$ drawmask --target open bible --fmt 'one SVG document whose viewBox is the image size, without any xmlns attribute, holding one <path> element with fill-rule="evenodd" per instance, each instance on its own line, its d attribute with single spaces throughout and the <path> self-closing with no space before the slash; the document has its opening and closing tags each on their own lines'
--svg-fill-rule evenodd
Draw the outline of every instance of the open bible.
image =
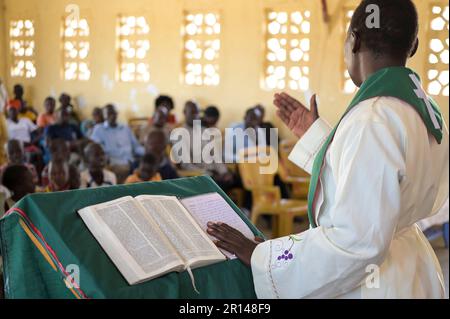
<svg viewBox="0 0 450 319">
<path fill-rule="evenodd" d="M 233 258 L 232 254 L 218 249 L 213 242 L 213 238 L 206 233 L 208 221 L 220 221 L 226 223 L 242 232 L 245 236 L 253 240 L 254 236 L 251 230 L 239 216 L 218 193 L 211 193 L 187 198 L 181 200 L 173 196 L 145 195 L 134 197 L 123 197 L 115 200 L 84 208 L 78 212 L 86 225 L 130 285 L 144 282 L 174 271 L 181 272 L 223 261 L 227 258 Z"/>
</svg>

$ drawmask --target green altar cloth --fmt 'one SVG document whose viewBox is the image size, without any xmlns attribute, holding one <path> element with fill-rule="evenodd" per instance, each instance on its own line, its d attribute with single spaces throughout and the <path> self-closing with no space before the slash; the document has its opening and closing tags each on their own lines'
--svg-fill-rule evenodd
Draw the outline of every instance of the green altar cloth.
<svg viewBox="0 0 450 319">
<path fill-rule="evenodd" d="M 181 198 L 212 192 L 218 192 L 251 228 L 255 235 L 262 236 L 259 232 L 211 178 L 202 176 L 161 182 L 114 186 L 102 188 L 55 193 L 39 193 L 28 196 L 15 205 L 16 211 L 11 212 L 0 220 L 0 236 L 4 270 L 5 298 L 184 298 L 188 299 L 205 298 L 256 298 L 251 271 L 238 260 L 230 260 L 194 270 L 193 272 L 198 293 L 194 290 L 188 273 L 171 273 L 148 282 L 130 286 L 90 232 L 76 211 L 82 208 L 115 199 L 124 196 L 136 196 L 145 194 L 177 196 Z M 67 277 L 67 265 L 78 265 L 80 286 L 75 289 L 68 289 L 63 279 Z"/>
</svg>

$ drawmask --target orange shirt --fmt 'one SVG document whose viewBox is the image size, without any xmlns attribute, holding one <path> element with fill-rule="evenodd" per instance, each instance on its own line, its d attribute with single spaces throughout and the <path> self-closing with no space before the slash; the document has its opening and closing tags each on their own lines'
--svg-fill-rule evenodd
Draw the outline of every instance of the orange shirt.
<svg viewBox="0 0 450 319">
<path fill-rule="evenodd" d="M 55 123 L 55 118 L 54 114 L 42 113 L 38 116 L 37 123 L 37 125 L 42 128 L 44 128 Z"/>
<path fill-rule="evenodd" d="M 10 101 L 9 99 L 8 107 L 12 107 L 16 109 L 20 109 L 21 105 L 22 105 L 22 101 L 21 101 L 17 99 L 11 99 Z"/>
<path fill-rule="evenodd" d="M 131 175 L 126 179 L 125 184 L 129 184 L 145 182 L 152 182 L 161 181 L 162 179 L 159 173 L 156 173 L 150 180 L 146 181 L 143 180 L 139 177 L 137 172 L 135 170 L 134 174 Z"/>
</svg>

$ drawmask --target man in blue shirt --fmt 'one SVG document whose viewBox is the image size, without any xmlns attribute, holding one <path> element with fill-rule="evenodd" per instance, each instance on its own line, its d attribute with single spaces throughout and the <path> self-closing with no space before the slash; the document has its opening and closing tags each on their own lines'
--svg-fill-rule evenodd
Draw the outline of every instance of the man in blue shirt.
<svg viewBox="0 0 450 319">
<path fill-rule="evenodd" d="M 45 144 L 45 157 L 48 161 L 50 156 L 49 151 L 50 145 L 52 141 L 60 139 L 64 140 L 68 145 L 71 153 L 69 161 L 72 164 L 78 165 L 81 160 L 79 155 L 83 144 L 85 140 L 78 126 L 70 123 L 70 114 L 66 108 L 59 108 L 56 113 L 56 123 L 52 125 L 46 127 L 44 132 L 45 140 L 43 141 Z"/>
<path fill-rule="evenodd" d="M 118 184 L 123 183 L 130 173 L 135 162 L 135 156 L 144 156 L 144 148 L 137 140 L 128 126 L 117 123 L 117 118 L 118 114 L 114 106 L 110 104 L 105 107 L 104 111 L 106 120 L 104 123 L 96 125 L 90 139 L 102 146 L 109 160 L 109 169 L 116 174 Z"/>
</svg>

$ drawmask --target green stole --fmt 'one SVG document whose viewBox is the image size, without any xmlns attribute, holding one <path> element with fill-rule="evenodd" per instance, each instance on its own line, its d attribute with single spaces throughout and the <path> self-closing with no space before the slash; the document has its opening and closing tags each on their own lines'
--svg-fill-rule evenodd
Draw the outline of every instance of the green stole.
<svg viewBox="0 0 450 319">
<path fill-rule="evenodd" d="M 427 96 L 422 87 L 419 76 L 415 72 L 408 68 L 404 67 L 390 67 L 378 71 L 369 77 L 362 85 L 339 122 L 333 130 L 317 155 L 314 162 L 313 167 L 308 196 L 308 215 L 310 223 L 313 228 L 317 227 L 314 216 L 313 205 L 320 178 L 321 171 L 328 148 L 333 140 L 339 125 L 348 113 L 356 106 L 363 101 L 377 97 L 393 97 L 404 101 L 414 108 L 418 113 L 422 119 L 428 130 L 436 139 L 439 144 L 441 143 L 443 134 L 442 130 L 443 124 L 442 116 L 438 105 L 433 99 Z"/>
</svg>

